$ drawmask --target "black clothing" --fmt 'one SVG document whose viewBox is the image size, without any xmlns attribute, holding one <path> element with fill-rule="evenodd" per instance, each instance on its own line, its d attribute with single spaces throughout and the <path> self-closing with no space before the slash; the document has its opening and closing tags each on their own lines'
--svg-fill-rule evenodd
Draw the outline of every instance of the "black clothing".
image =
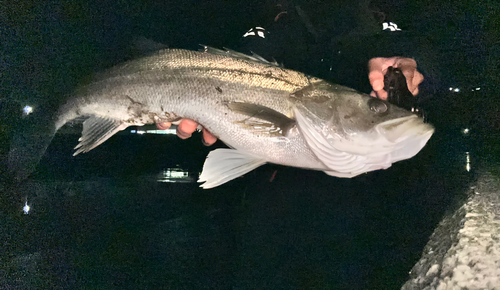
<svg viewBox="0 0 500 290">
<path fill-rule="evenodd" d="M 265 38 L 254 33 L 242 38 L 241 45 L 238 49 L 244 52 L 252 51 L 268 59 L 275 59 L 286 67 L 297 70 L 366 92 L 372 91 L 368 80 L 367 62 L 374 57 L 386 57 L 399 56 L 415 58 L 418 64 L 419 55 L 411 41 L 411 33 L 404 31 L 382 31 L 382 23 L 387 21 L 385 14 L 373 8 L 360 5 L 334 5 L 323 3 L 314 3 L 301 6 L 288 6 L 286 10 L 278 11 L 275 17 L 269 19 L 267 23 L 257 25 L 265 30 Z"/>
</svg>

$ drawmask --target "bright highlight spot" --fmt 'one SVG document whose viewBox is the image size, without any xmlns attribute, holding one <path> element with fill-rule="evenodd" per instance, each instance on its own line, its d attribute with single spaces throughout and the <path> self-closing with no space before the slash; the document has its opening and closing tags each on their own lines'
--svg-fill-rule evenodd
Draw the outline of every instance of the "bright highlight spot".
<svg viewBox="0 0 500 290">
<path fill-rule="evenodd" d="M 465 152 L 466 154 L 466 166 L 465 168 L 468 173 L 471 169 L 470 159 L 470 155 L 469 152 Z"/>
<path fill-rule="evenodd" d="M 164 130 L 147 130 L 146 133 L 149 134 L 176 134 L 176 129 L 168 129 Z"/>
<path fill-rule="evenodd" d="M 27 201 L 26 201 L 24 206 L 23 209 L 24 214 L 29 214 L 30 208 L 30 207 L 27 203 Z"/>
<path fill-rule="evenodd" d="M 397 31 L 401 31 L 400 27 L 399 29 L 396 23 L 392 22 L 385 22 L 381 25 L 383 25 L 383 30 Z"/>
<path fill-rule="evenodd" d="M 158 174 L 157 178 L 157 182 L 179 183 L 190 183 L 195 181 L 193 176 L 189 174 L 189 172 L 184 170 L 184 169 L 177 167 L 175 168 L 167 168 L 163 170 Z"/>
<path fill-rule="evenodd" d="M 247 31 L 242 37 L 244 38 L 250 36 L 257 36 L 262 38 L 266 38 L 265 37 L 266 30 L 262 27 L 254 27 Z"/>
<path fill-rule="evenodd" d="M 470 132 L 469 128 L 466 128 L 462 130 L 462 132 L 465 136 L 466 135 Z"/>
<path fill-rule="evenodd" d="M 171 134 L 176 134 L 176 129 L 167 129 L 165 130 L 131 130 L 130 133 L 135 134 L 158 134 L 162 135 Z"/>
<path fill-rule="evenodd" d="M 32 114 L 33 108 L 30 106 L 26 105 L 23 109 L 23 113 L 26 115 L 29 115 L 31 112 Z"/>
</svg>

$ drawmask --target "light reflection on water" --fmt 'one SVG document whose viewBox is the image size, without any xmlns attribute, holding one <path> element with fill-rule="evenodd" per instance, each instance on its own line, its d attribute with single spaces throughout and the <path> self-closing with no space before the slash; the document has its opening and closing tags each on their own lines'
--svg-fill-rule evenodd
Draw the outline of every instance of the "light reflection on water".
<svg viewBox="0 0 500 290">
<path fill-rule="evenodd" d="M 179 167 L 172 167 L 168 168 L 164 168 L 161 172 L 157 174 L 157 182 L 180 183 L 189 183 L 196 182 L 196 176 L 194 176 L 194 173 L 187 171 L 186 170 Z"/>
<path fill-rule="evenodd" d="M 473 138 L 473 136 L 471 136 L 471 129 L 467 127 L 460 129 L 460 131 L 463 137 L 463 140 L 464 144 L 467 144 L 466 151 L 464 152 L 465 156 L 465 165 L 464 167 L 467 172 L 470 172 L 472 168 L 471 165 L 471 161 L 470 142 L 472 142 Z"/>
<path fill-rule="evenodd" d="M 469 152 L 465 152 L 466 159 L 466 163 L 465 167 L 466 171 L 470 172 L 471 169 L 470 154 Z"/>
</svg>

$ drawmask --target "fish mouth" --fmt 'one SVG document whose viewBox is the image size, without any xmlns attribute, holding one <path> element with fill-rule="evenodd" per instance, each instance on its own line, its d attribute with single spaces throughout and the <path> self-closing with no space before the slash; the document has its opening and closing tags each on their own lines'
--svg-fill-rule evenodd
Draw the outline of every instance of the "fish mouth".
<svg viewBox="0 0 500 290">
<path fill-rule="evenodd" d="M 352 131 L 346 134 L 339 134 L 316 127 L 302 115 L 297 109 L 295 115 L 301 132 L 304 136 L 309 147 L 326 168 L 325 172 L 330 175 L 341 177 L 353 177 L 366 172 L 381 169 L 387 169 L 395 162 L 413 157 L 423 148 L 434 132 L 433 126 L 424 122 L 422 118 L 413 115 L 392 119 L 378 124 L 366 131 Z"/>
<path fill-rule="evenodd" d="M 377 125 L 375 129 L 378 133 L 386 137 L 388 141 L 396 143 L 409 136 L 417 136 L 426 135 L 430 132 L 434 132 L 433 126 L 427 123 L 424 123 L 424 121 L 416 115 L 411 115 L 386 121 Z"/>
<path fill-rule="evenodd" d="M 344 157 L 345 161 L 330 163 L 328 167 L 333 170 L 326 173 L 334 176 L 345 177 L 352 177 L 370 171 L 389 168 L 394 163 L 406 159 L 412 158 L 423 148 L 434 132 L 433 126 L 423 122 L 423 120 L 415 115 L 385 121 L 375 126 L 370 134 L 361 134 L 354 136 L 348 141 L 342 141 L 334 142 L 333 146 L 337 151 L 344 152 L 340 156 Z"/>
<path fill-rule="evenodd" d="M 337 139 L 332 142 L 332 146 L 339 151 L 346 152 L 350 154 L 375 157 L 386 156 L 389 162 L 393 162 L 412 157 L 418 153 L 424 146 L 433 134 L 434 130 L 433 126 L 425 122 L 416 115 L 412 115 L 389 120 L 378 124 L 372 129 L 364 134 L 363 133 L 352 135 L 346 139 Z M 396 161 L 393 157 L 399 156 Z M 390 156 L 396 152 L 395 156 Z"/>
<path fill-rule="evenodd" d="M 423 148 L 434 132 L 434 127 L 424 121 L 416 115 L 410 115 L 412 116 L 403 117 L 391 120 L 378 124 L 375 128 L 375 130 L 381 138 L 375 142 L 379 144 L 373 144 L 383 147 L 391 147 L 390 156 L 391 162 L 395 162 L 413 157 Z"/>
</svg>

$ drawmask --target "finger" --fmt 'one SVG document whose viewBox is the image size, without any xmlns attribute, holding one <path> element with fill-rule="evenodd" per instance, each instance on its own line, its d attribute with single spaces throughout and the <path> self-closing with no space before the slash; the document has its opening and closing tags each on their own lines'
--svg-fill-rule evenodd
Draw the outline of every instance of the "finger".
<svg viewBox="0 0 500 290">
<path fill-rule="evenodd" d="M 179 138 L 184 139 L 190 138 L 192 134 L 196 129 L 198 125 L 199 124 L 194 121 L 189 119 L 183 119 L 179 124 L 177 128 L 177 134 Z"/>
<path fill-rule="evenodd" d="M 414 76 L 415 72 L 417 72 L 417 64 L 415 60 L 411 58 L 397 58 L 396 63 L 395 61 L 394 67 L 399 68 L 407 79 L 412 79 Z"/>
<path fill-rule="evenodd" d="M 378 99 L 386 100 L 388 97 L 388 93 L 384 90 L 382 90 L 378 92 L 374 91 L 373 90 L 370 94 L 371 97 L 380 98 Z"/>
<path fill-rule="evenodd" d="M 383 71 L 374 70 L 369 73 L 369 80 L 372 87 L 374 91 L 378 92 L 384 89 L 384 76 L 382 72 Z"/>
<path fill-rule="evenodd" d="M 160 130 L 166 130 L 170 128 L 171 127 L 171 123 L 169 122 L 163 122 L 161 123 L 156 123 L 157 128 Z"/>
<path fill-rule="evenodd" d="M 192 133 L 188 133 L 181 131 L 178 127 L 176 133 L 179 138 L 182 139 L 187 139 L 191 137 L 192 135 Z"/>
<path fill-rule="evenodd" d="M 422 74 L 416 70 L 412 72 L 404 72 L 407 82 L 408 90 L 413 93 L 411 94 L 417 95 L 412 92 L 418 91 L 418 87 L 422 82 L 424 78 Z"/>
<path fill-rule="evenodd" d="M 416 71 L 413 78 L 412 82 L 415 89 L 411 90 L 411 91 L 413 95 L 417 95 L 418 93 L 418 89 L 419 85 L 423 82 L 424 78 L 424 77 L 420 72 Z"/>
<path fill-rule="evenodd" d="M 377 92 L 376 93 L 376 94 L 378 98 L 383 100 L 387 100 L 388 96 L 388 94 L 385 90 L 381 90 Z"/>
<path fill-rule="evenodd" d="M 383 72 L 384 68 L 384 64 L 385 64 L 387 59 L 385 58 L 380 57 L 376 57 L 369 60 L 368 65 L 369 73 L 371 73 L 373 71 L 378 71 Z M 387 67 L 387 66 L 385 67 L 386 69 Z"/>
<path fill-rule="evenodd" d="M 375 71 L 370 72 L 369 76 L 370 84 L 372 85 L 373 91 L 371 95 L 381 99 L 386 100 L 388 96 L 387 92 L 384 89 L 384 76 L 382 72 L 380 71 L 375 70 Z"/>
<path fill-rule="evenodd" d="M 217 138 L 208 131 L 209 130 L 203 129 L 202 132 L 203 140 L 203 144 L 207 146 L 213 145 L 217 140 Z"/>
</svg>

